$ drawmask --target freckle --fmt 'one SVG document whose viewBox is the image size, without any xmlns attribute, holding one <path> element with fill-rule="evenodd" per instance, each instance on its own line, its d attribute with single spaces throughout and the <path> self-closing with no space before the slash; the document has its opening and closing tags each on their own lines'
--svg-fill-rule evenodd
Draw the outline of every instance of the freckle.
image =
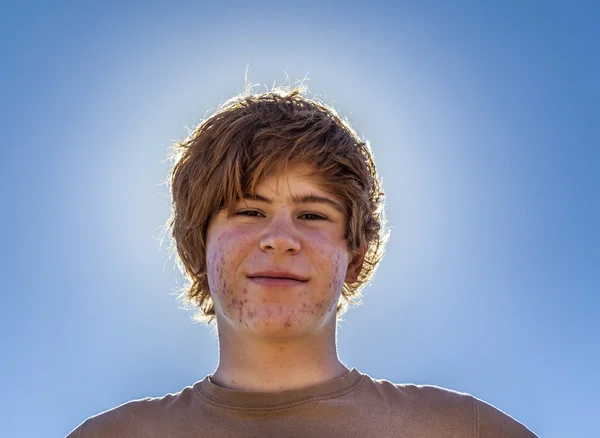
<svg viewBox="0 0 600 438">
<path fill-rule="evenodd" d="M 248 302 L 248 299 L 246 299 L 243 301 L 244 303 Z"/>
<path fill-rule="evenodd" d="M 244 288 L 242 291 L 243 294 L 246 294 L 247 292 L 246 288 L 245 290 Z"/>
</svg>

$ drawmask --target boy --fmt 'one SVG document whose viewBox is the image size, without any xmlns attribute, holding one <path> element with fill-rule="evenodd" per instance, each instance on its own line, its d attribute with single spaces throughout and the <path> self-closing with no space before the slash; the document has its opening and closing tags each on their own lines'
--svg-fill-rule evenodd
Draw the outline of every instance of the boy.
<svg viewBox="0 0 600 438">
<path fill-rule="evenodd" d="M 383 255 L 387 235 L 383 217 L 383 194 L 369 147 L 332 108 L 303 96 L 302 91 L 281 89 L 261 94 L 245 95 L 225 103 L 183 142 L 175 145 L 176 161 L 169 178 L 174 207 L 168 227 L 174 239 L 181 267 L 191 281 L 183 297 L 198 308 L 198 317 L 210 323 L 216 320 L 219 343 L 219 365 L 213 374 L 176 394 L 130 402 L 85 421 L 68 437 L 220 437 L 245 436 L 326 437 L 535 437 L 533 433 L 507 415 L 472 396 L 435 387 L 393 384 L 347 368 L 338 358 L 336 348 L 336 322 L 370 280 Z"/>
</svg>

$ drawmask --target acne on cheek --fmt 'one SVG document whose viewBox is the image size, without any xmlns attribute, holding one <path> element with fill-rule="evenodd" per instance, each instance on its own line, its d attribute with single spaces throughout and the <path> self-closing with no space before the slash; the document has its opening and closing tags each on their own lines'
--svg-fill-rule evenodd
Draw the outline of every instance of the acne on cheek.
<svg viewBox="0 0 600 438">
<path fill-rule="evenodd" d="M 233 298 L 230 303 L 230 310 L 233 312 L 237 311 L 238 315 L 238 321 L 242 323 L 242 316 L 244 309 L 244 305 L 249 300 L 245 299 L 241 299 L 237 300 Z"/>
<path fill-rule="evenodd" d="M 347 270 L 342 259 L 342 255 L 339 253 L 336 255 L 334 271 L 337 275 L 335 281 L 335 290 L 338 291 L 342 289 L 346 274 Z"/>
<path fill-rule="evenodd" d="M 320 301 L 308 303 L 303 301 L 301 308 L 297 311 L 303 315 L 317 315 L 321 316 L 325 313 L 328 304 L 328 300 L 320 300 Z M 293 310 L 290 315 L 294 315 L 295 313 Z M 291 317 L 287 318 L 291 320 Z"/>
<path fill-rule="evenodd" d="M 337 298 L 343 286 L 346 272 L 344 268 L 344 259 L 343 254 L 336 252 L 326 253 L 322 251 L 320 252 L 328 257 L 327 262 L 322 265 L 327 267 L 318 274 L 331 279 L 328 283 L 328 290 L 324 292 L 322 296 L 312 296 L 311 299 L 305 300 L 310 295 L 305 288 L 298 292 L 298 298 L 304 298 L 300 308 L 296 311 L 299 315 L 323 317 L 326 314 L 336 309 L 338 301 Z M 290 327 L 294 319 L 293 310 L 283 323 L 284 327 Z M 332 295 L 332 290 L 336 292 L 335 299 Z M 267 314 L 267 318 L 271 316 L 270 309 Z"/>
<path fill-rule="evenodd" d="M 318 313 L 320 317 L 327 313 L 337 309 L 338 299 L 331 299 L 331 292 L 334 291 L 336 292 L 335 298 L 340 296 L 336 294 L 341 292 L 343 286 L 346 272 L 344 264 L 343 255 L 338 252 L 331 257 L 332 262 L 328 271 L 322 274 L 332 279 L 328 284 L 328 293 L 325 299 L 316 303 L 314 307 L 315 313 Z"/>
<path fill-rule="evenodd" d="M 223 266 L 225 258 L 222 252 L 217 252 L 210 255 L 207 262 L 207 270 L 209 274 L 209 285 L 211 292 L 226 296 L 231 295 L 231 291 L 227 283 L 226 276 L 223 275 Z"/>
<path fill-rule="evenodd" d="M 234 251 L 235 245 L 229 245 L 227 241 L 236 236 L 229 236 L 225 233 L 217 236 L 211 245 L 208 256 L 207 263 L 207 270 L 209 274 L 209 286 L 214 299 L 220 303 L 222 307 L 221 311 L 230 318 L 238 320 L 241 324 L 244 314 L 249 315 L 244 305 L 248 302 L 247 298 L 238 297 L 238 294 L 233 286 L 228 283 L 228 273 L 225 267 L 225 261 L 231 258 L 233 254 L 229 254 Z M 247 290 L 242 288 L 241 295 L 247 297 Z M 255 314 L 252 312 L 252 318 Z"/>
<path fill-rule="evenodd" d="M 327 305 L 327 301 L 325 300 L 324 300 L 317 302 L 315 305 L 316 310 L 322 314 L 324 313 L 324 310 Z"/>
<path fill-rule="evenodd" d="M 225 296 L 229 296 L 232 294 L 232 290 L 228 286 L 226 278 L 227 278 L 227 273 L 225 272 L 224 265 L 225 261 L 229 256 L 228 252 L 222 248 L 229 248 L 230 246 L 226 244 L 225 245 L 221 244 L 228 239 L 228 236 L 222 234 L 217 236 L 208 253 L 207 266 L 207 271 L 209 274 L 209 285 L 212 292 Z"/>
</svg>

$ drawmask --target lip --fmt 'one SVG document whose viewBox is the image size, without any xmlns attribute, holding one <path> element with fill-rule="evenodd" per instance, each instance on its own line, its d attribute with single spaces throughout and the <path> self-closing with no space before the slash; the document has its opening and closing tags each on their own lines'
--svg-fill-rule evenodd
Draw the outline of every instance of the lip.
<svg viewBox="0 0 600 438">
<path fill-rule="evenodd" d="M 285 271 L 276 271 L 271 270 L 267 271 L 257 272 L 247 276 L 252 282 L 260 285 L 267 286 L 290 287 L 299 286 L 307 282 L 309 280 L 305 278 L 293 273 Z"/>
<path fill-rule="evenodd" d="M 264 286 L 283 287 L 293 287 L 302 285 L 306 283 L 306 281 L 303 281 L 285 278 L 261 277 L 249 277 L 250 281 L 257 284 Z"/>
<path fill-rule="evenodd" d="M 248 275 L 248 277 L 252 279 L 255 278 L 264 278 L 277 279 L 292 280 L 300 282 L 304 282 L 308 281 L 308 279 L 297 274 L 290 272 L 286 271 L 270 270 L 265 270 L 267 271 L 262 271 L 254 273 Z"/>
</svg>

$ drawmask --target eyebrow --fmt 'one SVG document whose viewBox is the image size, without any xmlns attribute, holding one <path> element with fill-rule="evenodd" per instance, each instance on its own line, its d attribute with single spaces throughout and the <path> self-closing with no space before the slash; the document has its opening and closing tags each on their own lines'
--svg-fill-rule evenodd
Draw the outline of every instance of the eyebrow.
<svg viewBox="0 0 600 438">
<path fill-rule="evenodd" d="M 336 210 L 341 213 L 345 213 L 343 207 L 338 203 L 329 198 L 313 194 L 308 194 L 306 195 L 292 195 L 291 199 L 294 204 L 324 204 L 328 205 Z M 273 201 L 270 199 L 258 194 L 253 195 L 251 194 L 245 194 L 244 199 L 267 203 L 268 204 L 273 204 Z"/>
</svg>

